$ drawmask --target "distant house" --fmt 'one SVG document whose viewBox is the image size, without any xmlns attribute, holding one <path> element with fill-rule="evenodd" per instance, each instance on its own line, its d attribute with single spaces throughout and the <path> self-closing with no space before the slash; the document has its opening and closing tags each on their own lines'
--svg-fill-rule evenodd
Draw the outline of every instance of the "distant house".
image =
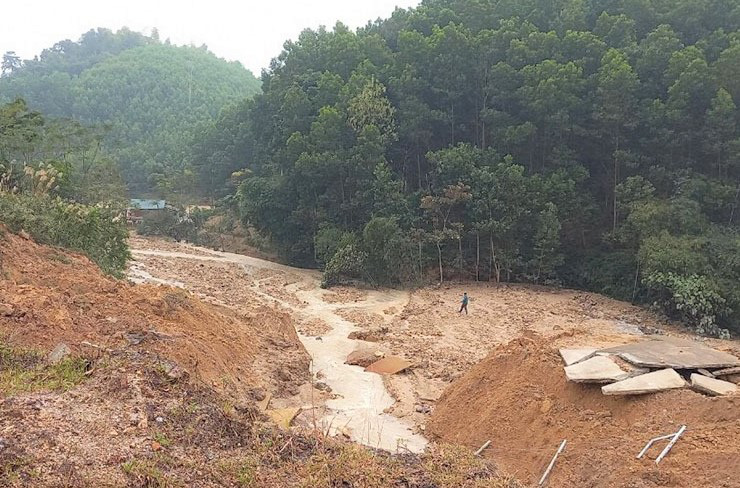
<svg viewBox="0 0 740 488">
<path fill-rule="evenodd" d="M 142 221 L 145 215 L 149 213 L 164 211 L 166 208 L 166 200 L 136 199 L 131 199 L 128 207 L 126 211 L 126 219 L 129 224 L 136 224 Z"/>
</svg>

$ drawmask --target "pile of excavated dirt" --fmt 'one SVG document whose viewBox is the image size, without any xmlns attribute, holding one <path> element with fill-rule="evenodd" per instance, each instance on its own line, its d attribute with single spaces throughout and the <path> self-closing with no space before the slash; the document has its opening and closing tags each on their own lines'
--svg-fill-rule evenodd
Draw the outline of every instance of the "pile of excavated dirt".
<svg viewBox="0 0 740 488">
<path fill-rule="evenodd" d="M 613 397 L 602 395 L 599 385 L 574 384 L 566 381 L 557 347 L 578 340 L 573 334 L 545 338 L 531 334 L 498 347 L 445 391 L 432 415 L 427 431 L 443 441 L 463 444 L 476 448 L 491 439 L 485 455 L 506 471 L 526 482 L 537 482 L 563 439 L 568 442 L 550 476 L 549 487 L 622 487 L 641 488 L 665 486 L 701 488 L 740 487 L 740 465 L 737 461 L 740 450 L 740 396 L 713 398 L 688 390 L 676 390 L 641 396 Z M 666 442 L 653 447 L 645 458 L 635 458 L 650 438 L 675 432 L 685 423 L 687 430 L 658 466 L 654 461 Z"/>
<path fill-rule="evenodd" d="M 308 380 L 309 357 L 299 340 L 288 313 L 266 307 L 254 297 L 246 297 L 238 311 L 202 302 L 187 291 L 167 286 L 136 285 L 102 275 L 97 267 L 83 256 L 36 244 L 6 232 L 0 243 L 0 332 L 11 344 L 48 350 L 61 342 L 68 344 L 75 353 L 83 351 L 85 342 L 107 348 L 127 348 L 151 351 L 175 362 L 192 376 L 237 398 L 247 395 L 262 397 L 264 389 L 276 395 L 295 394 L 299 386 Z"/>
</svg>

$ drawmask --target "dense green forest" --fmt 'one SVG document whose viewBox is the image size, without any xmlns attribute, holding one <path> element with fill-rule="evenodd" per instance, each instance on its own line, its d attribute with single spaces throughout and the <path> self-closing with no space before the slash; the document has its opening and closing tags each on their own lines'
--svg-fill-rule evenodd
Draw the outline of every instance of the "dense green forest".
<svg viewBox="0 0 740 488">
<path fill-rule="evenodd" d="M 188 193 L 195 185 L 195 178 L 186 161 L 186 148 L 195 134 L 217 117 L 223 108 L 259 91 L 259 81 L 238 63 L 230 63 L 218 58 L 203 47 L 179 47 L 166 42 L 160 42 L 156 33 L 150 37 L 124 29 L 114 33 L 105 29 L 87 31 L 78 42 L 62 41 L 43 51 L 37 58 L 23 61 L 10 52 L 4 55 L 0 80 L 0 102 L 11 102 L 17 98 L 23 98 L 31 108 L 51 117 L 71 118 L 87 124 L 93 124 L 105 132 L 104 149 L 119 166 L 121 173 L 131 192 Z"/>
<path fill-rule="evenodd" d="M 426 0 L 416 9 L 400 10 L 355 32 L 338 23 L 333 30 L 306 30 L 275 59 L 262 78 L 263 93 L 228 110 L 196 139 L 190 158 L 203 192 L 225 195 L 239 177 L 238 189 L 228 200 L 294 264 L 325 266 L 327 284 L 343 276 L 377 283 L 405 283 L 429 278 L 554 283 L 602 292 L 615 297 L 662 306 L 665 311 L 694 325 L 701 332 L 722 333 L 718 326 L 737 328 L 740 315 L 740 263 L 739 210 L 740 146 L 737 105 L 740 101 L 740 4 L 730 0 Z"/>
</svg>

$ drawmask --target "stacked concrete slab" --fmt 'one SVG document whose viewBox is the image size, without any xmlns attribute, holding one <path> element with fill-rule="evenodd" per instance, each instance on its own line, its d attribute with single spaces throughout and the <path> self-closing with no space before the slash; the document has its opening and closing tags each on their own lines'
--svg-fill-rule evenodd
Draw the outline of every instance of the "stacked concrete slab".
<svg viewBox="0 0 740 488">
<path fill-rule="evenodd" d="M 738 385 L 726 380 L 740 375 L 740 359 L 728 353 L 716 350 L 694 341 L 672 338 L 659 337 L 640 342 L 601 349 L 585 347 L 559 349 L 560 354 L 565 364 L 564 370 L 569 381 L 584 383 L 602 383 L 602 393 L 606 395 L 631 395 L 651 393 L 690 386 L 697 391 L 710 395 L 724 395 L 735 394 L 738 390 Z M 685 375 L 690 375 L 690 385 L 679 371 Z"/>
</svg>

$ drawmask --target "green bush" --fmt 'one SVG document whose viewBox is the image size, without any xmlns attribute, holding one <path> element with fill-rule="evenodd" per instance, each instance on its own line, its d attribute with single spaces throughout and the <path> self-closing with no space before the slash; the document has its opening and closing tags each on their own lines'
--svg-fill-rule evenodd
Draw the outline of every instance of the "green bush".
<svg viewBox="0 0 740 488">
<path fill-rule="evenodd" d="M 366 278 L 366 265 L 368 257 L 366 253 L 355 244 L 348 244 L 337 251 L 330 260 L 325 269 L 321 286 L 327 288 L 338 283 L 341 277 L 362 278 Z"/>
<path fill-rule="evenodd" d="M 695 328 L 697 333 L 724 338 L 729 338 L 729 330 L 718 327 L 717 322 L 718 318 L 728 313 L 726 301 L 714 283 L 706 277 L 697 275 L 680 275 L 670 272 L 666 273 L 658 272 L 649 274 L 643 281 L 656 297 L 655 304 L 661 307 L 668 314 L 679 318 Z"/>
<path fill-rule="evenodd" d="M 164 210 L 147 213 L 141 222 L 137 225 L 136 229 L 138 234 L 148 236 L 160 236 L 169 237 L 179 241 L 183 240 L 191 242 L 195 242 L 200 226 L 202 226 L 200 219 L 196 220 L 177 212 L 170 210 Z"/>
<path fill-rule="evenodd" d="M 30 234 L 36 242 L 65 248 L 83 253 L 100 266 L 105 273 L 121 277 L 130 256 L 127 241 L 128 235 L 124 220 L 121 216 L 121 209 L 107 204 L 100 204 L 92 206 L 69 202 L 49 195 L 33 195 L 0 193 L 0 221 L 16 232 L 24 230 Z"/>
</svg>

